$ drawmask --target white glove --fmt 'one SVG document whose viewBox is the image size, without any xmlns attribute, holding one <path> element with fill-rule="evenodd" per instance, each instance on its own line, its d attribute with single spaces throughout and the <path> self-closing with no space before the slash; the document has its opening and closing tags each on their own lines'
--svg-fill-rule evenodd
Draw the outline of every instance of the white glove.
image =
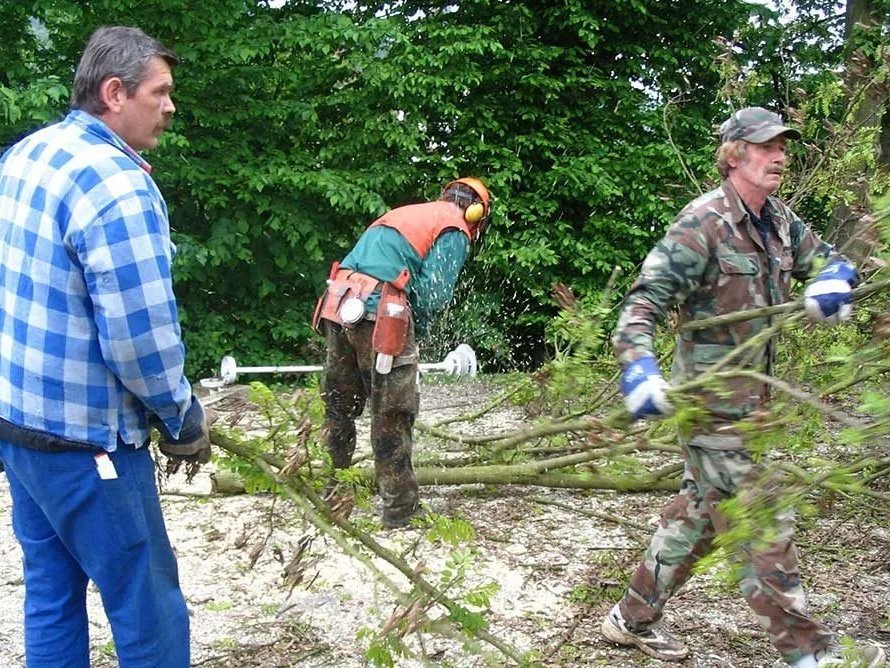
<svg viewBox="0 0 890 668">
<path fill-rule="evenodd" d="M 668 400 L 666 392 L 669 386 L 662 376 L 655 357 L 645 356 L 625 365 L 620 380 L 620 389 L 625 398 L 624 402 L 627 410 L 635 420 L 647 415 L 667 415 L 673 413 L 673 407 Z"/>
<path fill-rule="evenodd" d="M 823 322 L 829 324 L 837 324 L 850 318 L 852 311 L 852 287 L 856 285 L 857 275 L 855 268 L 844 260 L 836 259 L 824 267 L 813 282 L 808 285 L 804 292 L 804 304 L 807 315 L 811 322 Z"/>
</svg>

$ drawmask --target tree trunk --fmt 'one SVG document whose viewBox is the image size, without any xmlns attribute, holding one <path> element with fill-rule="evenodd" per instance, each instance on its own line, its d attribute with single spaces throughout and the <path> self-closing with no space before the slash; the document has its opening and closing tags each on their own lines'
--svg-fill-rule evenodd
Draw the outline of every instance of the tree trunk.
<svg viewBox="0 0 890 668">
<path fill-rule="evenodd" d="M 849 52 L 847 57 L 845 80 L 851 96 L 861 95 L 861 99 L 856 106 L 850 119 L 846 119 L 853 128 L 882 128 L 887 98 L 886 87 L 871 81 L 874 70 L 878 65 L 857 46 L 867 38 L 867 33 L 882 30 L 878 0 L 848 0 L 846 9 L 845 38 Z M 876 239 L 859 225 L 863 216 L 870 212 L 869 188 L 873 169 L 864 163 L 859 174 L 847 187 L 854 197 L 848 202 L 841 202 L 835 206 L 828 225 L 826 237 L 842 249 L 854 262 L 860 263 L 872 253 Z M 881 151 L 880 132 L 874 147 L 876 153 Z"/>
<path fill-rule="evenodd" d="M 211 487 L 211 493 L 221 495 L 237 495 L 245 493 L 246 489 L 243 480 L 238 474 L 231 471 L 221 470 L 210 473 Z"/>
</svg>

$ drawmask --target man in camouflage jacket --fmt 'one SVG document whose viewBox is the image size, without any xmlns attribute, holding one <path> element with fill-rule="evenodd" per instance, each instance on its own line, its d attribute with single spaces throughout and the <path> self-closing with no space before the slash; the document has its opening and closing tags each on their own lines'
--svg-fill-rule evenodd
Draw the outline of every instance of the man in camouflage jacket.
<svg viewBox="0 0 890 668">
<path fill-rule="evenodd" d="M 724 180 L 720 186 L 688 204 L 644 261 L 641 273 L 625 298 L 613 342 L 623 368 L 621 387 L 627 408 L 634 418 L 672 412 L 664 381 L 653 353 L 654 328 L 673 309 L 678 308 L 678 324 L 790 301 L 790 279 L 807 280 L 823 257 L 829 262 L 805 293 L 806 311 L 813 321 L 839 322 L 850 316 L 851 292 L 856 280 L 856 270 L 801 221 L 788 206 L 773 196 L 780 184 L 785 165 L 787 139 L 800 139 L 799 132 L 783 125 L 780 116 L 757 107 L 739 110 L 721 126 L 717 168 Z M 686 464 L 681 492 L 664 510 L 654 536 L 625 593 L 601 625 L 606 638 L 663 660 L 681 660 L 688 652 L 681 640 L 658 628 L 666 601 L 688 580 L 694 562 L 710 551 L 716 532 L 728 528 L 716 504 L 756 485 L 763 469 L 754 463 L 734 422 L 760 409 L 767 398 L 767 385 L 755 379 L 735 376 L 717 391 L 704 391 L 701 398 L 711 420 L 681 439 Z M 765 548 L 751 545 L 740 558 L 742 592 L 769 638 L 788 663 L 799 668 L 840 665 L 833 633 L 806 613 L 805 594 L 799 578 L 791 512 L 776 512 L 777 537 Z M 700 376 L 730 352 L 771 326 L 770 317 L 679 332 L 671 376 L 675 385 Z M 769 373 L 775 355 L 774 343 L 770 340 L 746 352 L 743 358 L 750 369 Z M 867 648 L 863 653 L 867 666 L 884 665 L 880 648 Z"/>
</svg>

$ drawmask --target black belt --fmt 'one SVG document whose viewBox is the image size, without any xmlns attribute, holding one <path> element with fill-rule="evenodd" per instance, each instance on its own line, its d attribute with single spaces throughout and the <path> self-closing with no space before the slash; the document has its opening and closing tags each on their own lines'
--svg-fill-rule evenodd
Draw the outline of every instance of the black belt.
<svg viewBox="0 0 890 668">
<path fill-rule="evenodd" d="M 3 418 L 0 418 L 0 439 L 11 444 L 34 450 L 46 452 L 68 452 L 74 450 L 83 450 L 99 452 L 104 452 L 103 448 L 87 443 L 69 439 L 47 432 L 17 425 Z"/>
</svg>

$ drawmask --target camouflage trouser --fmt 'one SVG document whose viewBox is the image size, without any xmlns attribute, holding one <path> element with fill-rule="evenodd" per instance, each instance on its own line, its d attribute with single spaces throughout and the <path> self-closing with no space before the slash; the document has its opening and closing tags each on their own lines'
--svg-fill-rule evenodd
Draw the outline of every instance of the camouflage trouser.
<svg viewBox="0 0 890 668">
<path fill-rule="evenodd" d="M 412 322 L 403 355 L 396 359 L 389 374 L 379 374 L 374 370 L 375 354 L 371 344 L 374 322 L 365 320 L 348 329 L 327 321 L 323 325 L 328 349 L 322 386 L 322 395 L 326 407 L 325 430 L 327 446 L 335 468 L 349 468 L 356 445 L 355 419 L 362 414 L 366 403 L 370 399 L 371 421 L 371 442 L 375 458 L 375 472 L 385 517 L 398 518 L 412 514 L 418 506 L 418 490 L 412 463 L 412 430 L 419 406 L 417 351 Z"/>
<path fill-rule="evenodd" d="M 743 492 L 760 478 L 764 469 L 752 461 L 738 438 L 712 434 L 696 438 L 684 445 L 685 469 L 681 491 L 662 512 L 660 522 L 620 604 L 621 613 L 634 630 L 644 630 L 659 622 L 666 602 L 689 578 L 694 562 L 709 552 L 716 532 L 726 530 L 728 523 L 716 507 L 720 501 Z M 796 549 L 793 543 L 793 514 L 785 511 L 776 513 L 777 538 L 764 548 L 750 546 L 735 556 L 742 573 L 741 591 L 772 643 L 789 663 L 832 644 L 834 636 L 825 626 L 807 615 L 805 593 L 800 583 Z M 697 446 L 704 441 L 711 447 L 732 439 L 739 447 L 728 449 L 713 449 Z"/>
</svg>

